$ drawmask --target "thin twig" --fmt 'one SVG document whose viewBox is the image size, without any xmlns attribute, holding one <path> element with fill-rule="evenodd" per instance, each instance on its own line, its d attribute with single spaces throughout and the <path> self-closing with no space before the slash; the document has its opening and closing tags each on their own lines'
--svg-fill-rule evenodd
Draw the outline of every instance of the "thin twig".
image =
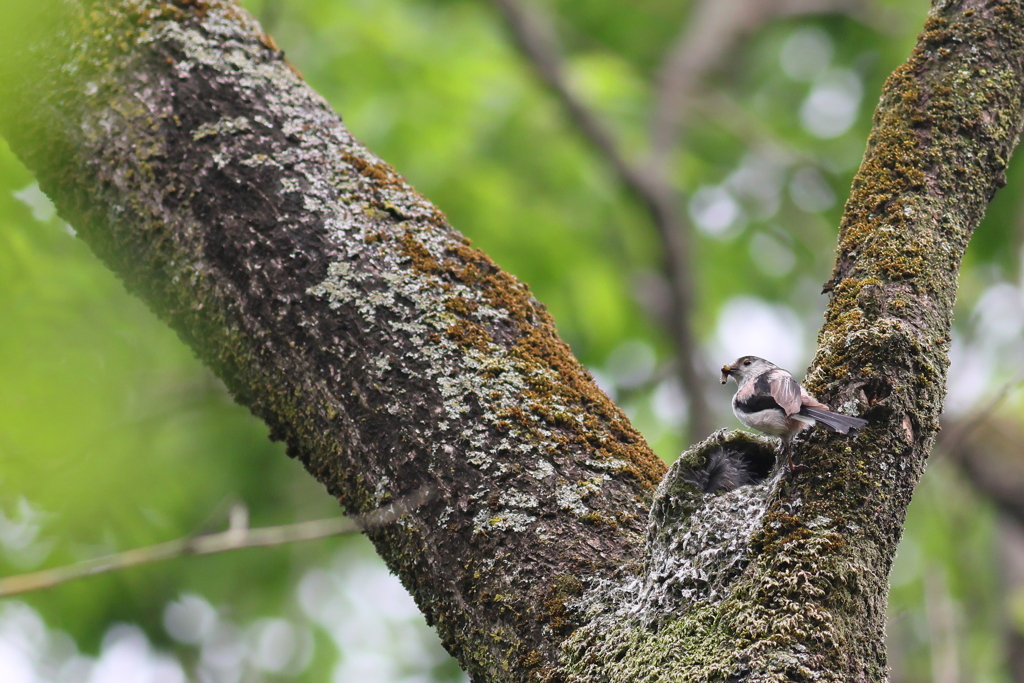
<svg viewBox="0 0 1024 683">
<path fill-rule="evenodd" d="M 705 392 L 709 383 L 698 368 L 704 368 L 692 328 L 692 312 L 695 301 L 691 251 L 691 231 L 682 208 L 681 196 L 672 187 L 666 175 L 649 166 L 642 166 L 630 161 L 623 152 L 618 141 L 603 121 L 571 88 L 565 73 L 564 61 L 552 23 L 536 9 L 516 0 L 491 0 L 504 16 L 516 44 L 563 106 L 587 140 L 605 157 L 627 189 L 645 206 L 657 228 L 664 252 L 664 271 L 671 285 L 672 307 L 670 330 L 679 361 L 680 379 L 689 407 L 689 436 L 692 441 L 701 438 L 712 430 Z"/>
<path fill-rule="evenodd" d="M 0 578 L 0 597 L 46 588 L 80 578 L 188 555 L 206 555 L 246 548 L 268 547 L 353 533 L 388 525 L 429 501 L 434 495 L 433 487 L 427 486 L 408 496 L 364 515 L 314 520 L 292 524 L 251 529 L 234 523 L 224 532 L 182 538 L 59 567 Z"/>
</svg>

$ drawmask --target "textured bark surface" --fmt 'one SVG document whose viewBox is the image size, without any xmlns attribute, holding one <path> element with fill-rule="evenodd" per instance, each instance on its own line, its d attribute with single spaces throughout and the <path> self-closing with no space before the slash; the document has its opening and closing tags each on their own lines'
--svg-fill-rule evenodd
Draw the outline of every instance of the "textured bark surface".
<svg viewBox="0 0 1024 683">
<path fill-rule="evenodd" d="M 559 635 L 568 628 L 563 599 L 639 556 L 649 502 L 665 467 L 559 340 L 544 306 L 448 225 L 445 218 L 387 165 L 352 138 L 334 112 L 287 64 L 255 22 L 231 2 L 67 4 L 66 30 L 33 52 L 40 68 L 18 86 L 17 107 L 4 110 L 3 133 L 86 243 L 221 376 L 238 401 L 251 408 L 349 511 L 366 511 L 430 482 L 441 491 L 439 498 L 388 529 L 370 534 L 382 556 L 408 587 L 449 648 L 479 681 L 537 678 L 556 663 Z"/>
<path fill-rule="evenodd" d="M 569 639 L 573 670 L 581 680 L 778 681 L 881 681 L 887 678 L 883 636 L 889 572 L 909 502 L 934 440 L 945 391 L 949 334 L 960 260 L 989 199 L 1005 183 L 1004 170 L 1019 137 L 1024 109 L 1024 10 L 1021 2 L 937 2 L 910 58 L 888 79 L 875 115 L 873 130 L 841 224 L 837 265 L 826 289 L 832 296 L 806 387 L 834 408 L 869 419 L 870 425 L 855 439 L 816 429 L 798 451 L 807 470 L 711 498 L 718 513 L 707 517 L 685 472 L 738 438 L 721 436 L 694 448 L 666 477 L 657 499 L 650 526 L 654 553 L 640 578 L 610 587 L 585 603 L 592 619 Z M 657 539 L 673 539 L 675 557 L 669 565 L 657 557 Z M 653 592 L 665 608 L 654 622 L 643 610 Z M 702 536 L 703 556 L 694 556 L 690 536 Z M 643 678 L 650 671 L 668 672 L 655 679 Z M 744 445 L 737 455 L 757 456 Z"/>
<path fill-rule="evenodd" d="M 68 4 L 62 32 L 49 34 L 27 58 L 38 67 L 3 85 L 2 132 L 91 248 L 170 325 L 350 511 L 365 511 L 430 482 L 441 492 L 438 499 L 372 537 L 379 551 L 408 587 L 449 648 L 478 681 L 875 681 L 886 679 L 882 634 L 889 570 L 908 502 L 933 441 L 944 392 L 947 341 L 960 258 L 990 196 L 997 189 L 1020 130 L 1024 89 L 1024 13 L 1019 2 L 969 0 L 935 6 L 914 53 L 886 84 L 868 150 L 844 216 L 830 306 L 807 387 L 835 408 L 864 416 L 872 423 L 857 439 L 816 431 L 799 448 L 807 470 L 789 477 L 775 469 L 771 443 L 745 435 L 718 433 L 683 456 L 653 494 L 665 468 L 557 338 L 550 318 L 526 288 L 474 249 L 391 168 L 354 141 L 325 102 L 306 86 L 252 19 L 230 2 L 124 2 Z M 759 481 L 724 494 L 703 494 L 693 485 L 711 458 L 726 452 L 749 462 Z"/>
</svg>

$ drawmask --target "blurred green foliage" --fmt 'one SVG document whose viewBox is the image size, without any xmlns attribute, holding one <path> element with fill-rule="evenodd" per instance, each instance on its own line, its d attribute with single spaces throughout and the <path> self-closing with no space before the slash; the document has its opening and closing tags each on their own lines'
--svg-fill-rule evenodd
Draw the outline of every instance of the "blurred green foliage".
<svg viewBox="0 0 1024 683">
<path fill-rule="evenodd" d="M 658 319 L 660 247 L 650 222 L 516 52 L 491 5 L 483 0 L 253 0 L 246 2 L 309 82 L 332 103 L 353 133 L 445 211 L 453 225 L 529 285 L 553 313 L 561 333 L 584 363 L 599 375 L 663 457 L 671 461 L 688 440 L 671 405 L 671 346 Z M 30 173 L 0 145 L 0 574 L 59 564 L 224 526 L 230 503 L 244 501 L 256 526 L 337 514 L 337 506 L 195 360 L 190 351 L 103 268 L 39 194 Z M 837 15 L 772 21 L 746 40 L 715 70 L 674 161 L 677 183 L 695 217 L 699 299 L 695 319 L 712 366 L 723 361 L 719 335 L 724 307 L 741 295 L 786 308 L 803 324 L 802 351 L 792 369 L 808 361 L 823 302 L 817 292 L 830 271 L 842 203 L 864 148 L 872 108 L 884 79 L 907 55 L 927 10 L 923 0 L 871 4 L 874 22 Z M 301 672 L 265 674 L 271 680 L 328 681 L 339 660 L 331 627 L 312 619 L 295 595 L 347 561 L 330 557 L 368 557 L 368 546 L 356 538 L 172 562 L 83 580 L 25 597 L 50 628 L 66 630 L 83 651 L 95 654 L 115 622 L 139 624 L 153 643 L 176 652 L 188 670 L 197 665 L 198 650 L 167 633 L 168 605 L 184 594 L 201 595 L 237 625 L 277 615 L 314 627 L 312 662 Z M 930 471 L 908 515 L 906 538 L 893 574 L 892 611 L 894 681 L 929 681 L 935 675 L 935 604 L 951 605 L 963 681 L 1008 681 L 1002 660 L 1005 595 L 995 567 L 992 510 L 962 483 L 950 466 Z M 630 155 L 642 155 L 658 65 L 688 16 L 690 4 L 671 0 L 557 0 L 545 5 L 556 18 L 574 87 L 617 129 Z M 958 327 L 970 339 L 975 304 L 991 286 L 1019 278 L 1024 164 L 1016 163 L 965 258 Z M 828 78 L 850 84 L 860 88 L 851 124 L 830 138 L 815 134 L 806 103 Z M 793 77 L 782 56 L 798 35 L 829 50 L 816 75 Z M 454 664 L 424 654 L 420 680 L 457 680 Z M 723 426 L 734 426 L 725 390 L 711 389 Z M 724 210 L 737 212 L 728 225 L 714 223 Z M 998 387 L 997 374 L 981 390 Z"/>
</svg>

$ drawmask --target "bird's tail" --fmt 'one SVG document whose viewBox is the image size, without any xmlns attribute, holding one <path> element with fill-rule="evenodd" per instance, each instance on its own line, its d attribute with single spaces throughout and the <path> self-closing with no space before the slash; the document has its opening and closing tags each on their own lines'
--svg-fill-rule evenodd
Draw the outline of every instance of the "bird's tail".
<svg viewBox="0 0 1024 683">
<path fill-rule="evenodd" d="M 833 430 L 846 435 L 851 429 L 856 430 L 862 428 L 868 424 L 866 420 L 859 418 L 846 415 L 823 409 L 805 406 L 801 409 L 800 414 L 810 417 L 824 424 Z"/>
</svg>

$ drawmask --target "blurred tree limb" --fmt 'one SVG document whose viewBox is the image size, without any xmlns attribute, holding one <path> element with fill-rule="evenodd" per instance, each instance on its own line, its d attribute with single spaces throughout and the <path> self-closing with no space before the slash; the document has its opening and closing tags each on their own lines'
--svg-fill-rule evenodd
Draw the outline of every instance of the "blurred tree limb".
<svg viewBox="0 0 1024 683">
<path fill-rule="evenodd" d="M 567 79 L 564 62 L 552 24 L 535 9 L 517 0 L 492 0 L 504 15 L 512 34 L 524 55 L 529 59 L 546 85 L 553 91 L 582 133 L 605 158 L 623 183 L 651 215 L 664 250 L 663 269 L 670 284 L 671 302 L 669 329 L 676 355 L 681 384 L 688 403 L 688 438 L 692 440 L 706 436 L 713 427 L 706 397 L 707 373 L 701 371 L 703 365 L 696 337 L 692 328 L 695 293 L 692 263 L 692 241 L 683 206 L 665 174 L 628 159 L 616 136 L 603 120 L 574 93 Z"/>
<path fill-rule="evenodd" d="M 986 416 L 973 424 L 965 425 L 958 421 L 951 426 L 951 438 L 941 439 L 937 448 L 960 468 L 969 483 L 992 502 L 1000 512 L 1015 520 L 1018 525 L 1024 526 L 1024 451 L 1020 446 L 1023 435 L 1013 423 L 990 416 Z"/>
<path fill-rule="evenodd" d="M 664 250 L 663 270 L 672 292 L 668 327 L 673 342 L 681 384 L 689 407 L 687 437 L 692 441 L 702 438 L 714 429 L 707 399 L 708 374 L 693 326 L 695 298 L 693 229 L 686 217 L 685 198 L 674 186 L 671 160 L 677 152 L 694 105 L 709 76 L 735 52 L 741 40 L 772 19 L 803 14 L 846 13 L 864 17 L 868 12 L 868 0 L 704 0 L 696 4 L 678 37 L 665 56 L 658 78 L 649 137 L 649 158 L 642 160 L 632 160 L 619 142 L 621 135 L 574 91 L 567 78 L 565 58 L 560 49 L 553 22 L 528 0 L 491 0 L 504 17 L 517 46 L 561 104 L 584 137 L 599 151 L 624 185 L 638 199 L 650 215 Z"/>
<path fill-rule="evenodd" d="M 870 0 L 704 0 L 696 3 L 687 22 L 664 58 L 659 72 L 650 131 L 650 152 L 654 166 L 666 169 L 686 130 L 695 100 L 702 94 L 712 73 L 723 66 L 736 51 L 741 41 L 755 32 L 761 26 L 775 19 L 810 14 L 845 14 L 875 25 L 876 8 Z"/>
<path fill-rule="evenodd" d="M 0 597 L 8 596 L 51 587 L 80 578 L 191 555 L 206 555 L 249 548 L 267 547 L 356 533 L 391 524 L 431 499 L 431 492 L 428 487 L 373 512 L 354 517 L 328 518 L 277 526 L 252 528 L 248 527 L 247 510 L 241 515 L 235 514 L 237 507 L 232 509 L 229 528 L 222 532 L 185 537 L 150 546 L 133 549 L 64 566 L 0 578 Z"/>
<path fill-rule="evenodd" d="M 827 289 L 832 296 L 807 388 L 832 406 L 868 417 L 871 426 L 854 440 L 816 430 L 799 448 L 806 471 L 771 475 L 773 444 L 747 435 L 719 433 L 685 453 L 669 473 L 559 340 L 549 315 L 522 285 L 474 249 L 390 167 L 351 138 L 336 115 L 296 74 L 250 16 L 229 1 L 142 2 L 60 3 L 61 31 L 44 32 L 0 67 L 0 131 L 90 247 L 175 330 L 351 513 L 431 485 L 439 497 L 369 536 L 463 666 L 479 681 L 884 681 L 883 628 L 889 571 L 909 499 L 933 442 L 944 394 L 947 343 L 960 259 L 1017 142 L 1024 110 L 1024 11 L 1019 0 L 936 5 L 909 60 L 887 82 L 840 230 L 839 257 Z M 694 486 L 695 473 L 720 455 L 745 461 L 758 484 L 707 496 Z"/>
<path fill-rule="evenodd" d="M 1021 447 L 1024 437 L 1018 425 L 1012 420 L 1002 419 L 994 413 L 1012 388 L 1020 385 L 1019 380 L 1008 384 L 981 408 L 949 424 L 936 448 L 936 454 L 953 462 L 971 487 L 994 505 L 999 515 L 996 544 L 1002 571 L 1002 624 L 1007 667 L 1013 681 L 1024 682 L 1024 637 L 1016 605 L 1024 588 L 1024 451 Z"/>
</svg>

